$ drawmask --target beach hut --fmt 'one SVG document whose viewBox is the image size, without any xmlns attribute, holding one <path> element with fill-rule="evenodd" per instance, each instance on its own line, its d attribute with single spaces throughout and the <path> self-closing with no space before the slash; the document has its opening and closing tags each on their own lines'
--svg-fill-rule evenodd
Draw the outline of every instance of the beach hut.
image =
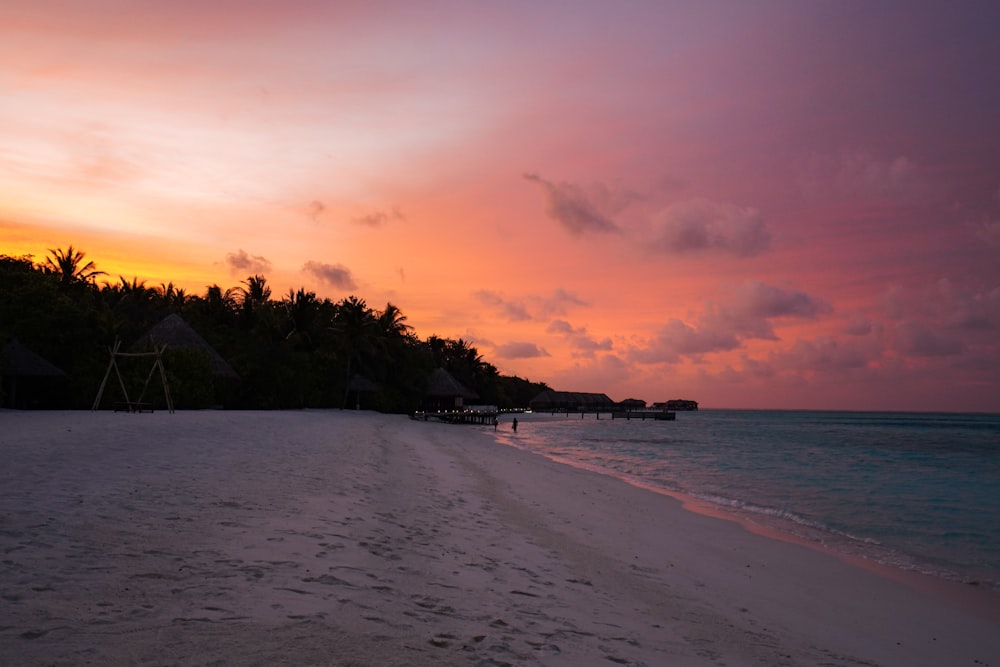
<svg viewBox="0 0 1000 667">
<path fill-rule="evenodd" d="M 549 389 L 540 393 L 530 401 L 529 406 L 533 411 L 544 412 L 598 412 L 602 411 L 609 412 L 613 411 L 615 404 L 606 394 L 600 393 L 556 391 Z"/>
<path fill-rule="evenodd" d="M 422 410 L 429 412 L 436 411 L 461 410 L 466 401 L 473 401 L 479 398 L 478 394 L 464 386 L 443 368 L 438 368 L 429 376 L 422 404 Z"/>
<path fill-rule="evenodd" d="M 207 357 L 209 372 L 214 380 L 238 380 L 239 376 L 214 348 L 177 314 L 170 314 L 140 337 L 126 352 L 122 350 L 121 341 L 116 340 L 113 347 L 109 348 L 109 364 L 96 396 L 92 409 L 99 410 L 109 378 L 114 374 L 119 388 L 122 400 L 116 403 L 115 409 L 136 412 L 152 411 L 153 404 L 145 400 L 146 391 L 155 376 L 159 377 L 168 411 L 174 412 L 174 404 L 164 362 L 164 352 L 169 350 L 193 350 Z M 137 371 L 134 366 L 123 374 L 118 362 L 129 358 L 152 359 L 152 364 L 136 399 L 129 394 L 135 395 L 134 378 L 129 377 Z M 202 393 L 198 399 L 191 400 L 191 393 L 186 394 L 186 400 L 198 407 L 203 407 L 211 402 L 213 398 L 209 394 L 218 390 L 217 382 L 215 387 L 201 388 Z M 133 385 L 133 390 L 129 392 L 129 385 Z"/>
<path fill-rule="evenodd" d="M 220 379 L 238 380 L 239 376 L 223 357 L 179 315 L 175 313 L 169 315 L 150 329 L 132 346 L 131 351 L 138 351 L 151 348 L 166 346 L 172 349 L 187 349 L 200 350 L 207 355 L 213 377 Z"/>
<path fill-rule="evenodd" d="M 692 400 L 680 399 L 672 399 L 667 401 L 654 403 L 653 406 L 656 409 L 675 411 L 698 411 L 698 402 Z"/>
<path fill-rule="evenodd" d="M 378 391 L 382 388 L 377 383 L 359 374 L 355 374 L 351 379 L 347 386 L 348 394 L 354 392 L 356 399 L 355 409 L 360 411 L 360 397 L 362 393 L 373 393 Z"/>
<path fill-rule="evenodd" d="M 639 399 L 629 398 L 622 401 L 617 406 L 626 411 L 643 410 L 647 407 L 646 401 Z"/>
<path fill-rule="evenodd" d="M 22 344 L 16 338 L 4 345 L 0 362 L 0 372 L 9 407 L 28 406 L 34 404 L 50 390 L 53 383 L 67 376 L 63 371 Z M 18 403 L 19 380 L 22 400 Z"/>
</svg>

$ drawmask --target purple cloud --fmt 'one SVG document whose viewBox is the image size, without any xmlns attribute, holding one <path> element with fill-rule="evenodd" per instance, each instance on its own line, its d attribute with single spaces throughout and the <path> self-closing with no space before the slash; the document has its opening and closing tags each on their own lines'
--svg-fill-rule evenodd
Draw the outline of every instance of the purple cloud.
<svg viewBox="0 0 1000 667">
<path fill-rule="evenodd" d="M 902 353 L 908 356 L 921 357 L 939 357 L 956 355 L 964 351 L 965 345 L 957 338 L 945 335 L 922 323 L 908 321 L 904 321 L 897 324 L 895 328 L 896 338 L 896 348 Z"/>
<path fill-rule="evenodd" d="M 598 340 L 590 336 L 585 327 L 574 327 L 565 320 L 558 319 L 552 321 L 547 328 L 547 332 L 564 336 L 569 344 L 575 349 L 581 352 L 583 356 L 590 356 L 599 351 L 610 351 L 613 347 L 612 340 L 608 337 Z"/>
<path fill-rule="evenodd" d="M 570 307 L 578 307 L 589 306 L 590 304 L 575 294 L 560 287 L 554 290 L 550 296 L 542 297 L 537 298 L 538 307 L 543 316 L 557 316 L 565 315 Z"/>
<path fill-rule="evenodd" d="M 548 215 L 559 223 L 573 235 L 577 237 L 589 232 L 608 233 L 620 233 L 621 230 L 602 209 L 608 205 L 609 191 L 602 186 L 597 186 L 597 192 L 589 192 L 577 185 L 570 183 L 554 183 L 534 174 L 523 174 L 526 180 L 537 183 L 546 195 L 547 211 Z"/>
<path fill-rule="evenodd" d="M 491 290 L 479 290 L 473 293 L 475 297 L 488 305 L 496 307 L 507 321 L 525 321 L 533 319 L 531 315 L 525 306 L 521 303 L 507 300 L 502 294 Z"/>
<path fill-rule="evenodd" d="M 740 257 L 751 257 L 762 253 L 770 247 L 771 235 L 757 209 L 700 199 L 672 204 L 655 217 L 652 247 L 661 252 L 676 254 L 715 251 L 727 253 Z"/>
<path fill-rule="evenodd" d="M 826 302 L 799 291 L 786 290 L 752 280 L 737 290 L 729 306 L 708 303 L 695 324 L 690 324 L 675 318 L 668 321 L 648 343 L 634 346 L 630 351 L 631 358 L 642 363 L 675 363 L 684 358 L 699 360 L 706 354 L 729 351 L 740 348 L 745 340 L 779 340 L 773 329 L 772 320 L 785 318 L 812 319 L 833 310 Z"/>
<path fill-rule="evenodd" d="M 547 351 L 530 342 L 510 342 L 495 347 L 494 352 L 499 358 L 512 359 L 516 359 L 546 357 L 550 356 Z"/>
<path fill-rule="evenodd" d="M 324 214 L 327 208 L 324 203 L 318 200 L 312 200 L 307 206 L 307 211 L 310 218 L 315 222 Z"/>
<path fill-rule="evenodd" d="M 814 340 L 798 340 L 792 348 L 772 357 L 772 361 L 778 365 L 798 370 L 832 371 L 833 372 L 867 367 L 871 358 L 878 357 L 877 350 L 871 350 L 855 343 L 844 344 L 831 337 L 821 337 Z"/>
<path fill-rule="evenodd" d="M 855 317 L 842 328 L 843 333 L 853 336 L 868 336 L 874 329 L 874 325 L 870 320 L 859 317 Z"/>
<path fill-rule="evenodd" d="M 307 261 L 302 270 L 324 283 L 336 288 L 344 290 L 352 290 L 358 287 L 349 269 L 341 264 L 332 265 L 313 261 Z"/>
<path fill-rule="evenodd" d="M 272 268 L 271 262 L 262 256 L 252 256 L 242 249 L 234 253 L 228 253 L 225 259 L 225 263 L 229 268 L 230 273 L 235 274 L 264 274 Z"/>
<path fill-rule="evenodd" d="M 353 222 L 370 227 L 380 227 L 391 221 L 400 221 L 405 220 L 405 217 L 397 207 L 389 210 L 377 210 L 352 219 Z"/>
<path fill-rule="evenodd" d="M 789 291 L 757 281 L 749 281 L 743 285 L 738 292 L 739 307 L 742 312 L 751 316 L 764 318 L 793 317 L 811 318 L 830 312 L 832 308 L 829 303 L 800 291 Z"/>
</svg>

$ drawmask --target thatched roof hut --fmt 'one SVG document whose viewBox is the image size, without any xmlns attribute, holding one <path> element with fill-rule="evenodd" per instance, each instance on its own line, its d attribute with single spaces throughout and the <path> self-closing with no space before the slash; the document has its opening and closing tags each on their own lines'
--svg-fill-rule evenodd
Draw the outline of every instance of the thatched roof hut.
<svg viewBox="0 0 1000 667">
<path fill-rule="evenodd" d="M 2 361 L 0 371 L 4 377 L 62 377 L 66 374 L 60 369 L 28 348 L 14 338 L 3 347 Z"/>
<path fill-rule="evenodd" d="M 361 396 L 362 393 L 372 393 L 377 392 L 382 388 L 379 384 L 359 374 L 354 374 L 350 380 L 347 387 L 348 396 L 352 391 L 355 395 L 355 409 L 360 410 Z"/>
<path fill-rule="evenodd" d="M 580 411 L 612 410 L 616 404 L 605 394 L 601 393 L 571 392 L 557 391 L 549 389 L 540 393 L 530 401 L 529 405 L 533 411 L 569 411 L 573 412 Z"/>
<path fill-rule="evenodd" d="M 3 346 L 0 358 L 0 373 L 7 396 L 7 402 L 10 407 L 25 406 L 36 406 L 45 402 L 45 396 L 51 393 L 52 385 L 50 381 L 67 377 L 65 372 L 31 350 L 14 338 Z M 21 397 L 19 402 L 18 395 L 19 378 L 21 382 Z"/>
<path fill-rule="evenodd" d="M 169 315 L 150 329 L 132 346 L 133 350 L 146 348 L 151 342 L 160 345 L 166 345 L 170 348 L 185 349 L 198 349 L 206 353 L 209 359 L 212 375 L 217 378 L 238 379 L 239 375 L 235 371 L 207 341 L 199 334 L 182 318 L 177 313 Z"/>
<path fill-rule="evenodd" d="M 479 398 L 478 394 L 464 386 L 443 368 L 438 368 L 429 376 L 424 394 L 424 409 L 451 410 L 463 407 L 465 401 L 473 401 Z"/>
</svg>

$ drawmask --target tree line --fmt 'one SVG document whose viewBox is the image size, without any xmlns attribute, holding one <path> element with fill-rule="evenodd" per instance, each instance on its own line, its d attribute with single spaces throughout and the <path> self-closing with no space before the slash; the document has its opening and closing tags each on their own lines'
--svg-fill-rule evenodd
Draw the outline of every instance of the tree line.
<svg viewBox="0 0 1000 667">
<path fill-rule="evenodd" d="M 274 298 L 264 275 L 251 275 L 231 289 L 212 284 L 199 296 L 169 283 L 152 286 L 137 278 L 109 280 L 83 252 L 71 247 L 51 249 L 44 261 L 36 263 L 31 256 L 0 255 L 0 346 L 15 339 L 65 372 L 65 380 L 44 382 L 44 391 L 34 391 L 22 407 L 89 408 L 109 364 L 109 349 L 117 339 L 127 347 L 167 316 L 176 312 L 234 368 L 240 379 L 227 380 L 211 375 L 209 357 L 204 351 L 166 348 L 164 360 L 174 404 L 180 408 L 224 407 L 238 409 L 343 408 L 357 405 L 357 395 L 350 391 L 352 378 L 360 376 L 378 385 L 378 390 L 361 394 L 361 406 L 388 412 L 410 412 L 420 405 L 429 375 L 440 366 L 480 396 L 478 402 L 505 408 L 522 408 L 547 385 L 501 374 L 467 341 L 431 336 L 423 340 L 417 337 L 402 311 L 390 302 L 381 309 L 370 308 L 362 298 L 352 295 L 335 302 L 302 288 Z M 149 360 L 127 358 L 119 365 L 132 392 L 150 373 Z M 163 401 L 157 385 L 146 390 L 154 401 Z"/>
</svg>

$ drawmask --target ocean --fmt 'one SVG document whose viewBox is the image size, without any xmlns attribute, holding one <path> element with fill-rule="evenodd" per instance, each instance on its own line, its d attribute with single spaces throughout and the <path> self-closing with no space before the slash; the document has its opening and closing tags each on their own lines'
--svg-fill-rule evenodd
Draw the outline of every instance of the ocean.
<svg viewBox="0 0 1000 667">
<path fill-rule="evenodd" d="M 891 566 L 1000 590 L 1000 415 L 800 411 L 705 410 L 677 413 L 677 421 L 611 420 L 611 416 L 530 414 L 518 415 L 519 429 L 514 433 L 507 418 L 496 435 L 501 442 L 634 483 L 692 497 L 723 509 L 739 518 L 837 551 Z"/>
</svg>

